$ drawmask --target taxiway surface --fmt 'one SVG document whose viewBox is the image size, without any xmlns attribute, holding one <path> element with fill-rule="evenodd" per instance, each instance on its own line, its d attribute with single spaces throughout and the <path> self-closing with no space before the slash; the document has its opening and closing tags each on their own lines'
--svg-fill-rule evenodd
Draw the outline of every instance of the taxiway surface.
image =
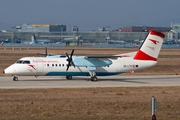
<svg viewBox="0 0 180 120">
<path fill-rule="evenodd" d="M 12 77 L 0 77 L 0 88 L 78 88 L 97 87 L 131 87 L 150 86 L 180 86 L 180 76 L 176 75 L 148 75 L 144 76 L 108 76 L 98 77 L 99 81 L 95 82 L 90 81 L 90 77 L 73 77 L 73 79 L 71 80 L 66 80 L 64 76 L 62 77 L 48 77 L 44 76 L 36 78 L 33 76 L 21 76 L 17 77 L 20 79 L 18 81 L 14 81 L 13 82 Z"/>
</svg>

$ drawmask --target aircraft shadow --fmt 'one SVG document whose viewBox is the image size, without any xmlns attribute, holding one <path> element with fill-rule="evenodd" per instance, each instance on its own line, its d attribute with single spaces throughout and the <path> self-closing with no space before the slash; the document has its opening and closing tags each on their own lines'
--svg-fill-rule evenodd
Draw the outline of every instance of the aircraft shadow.
<svg viewBox="0 0 180 120">
<path fill-rule="evenodd" d="M 99 80 L 94 83 L 103 81 L 108 82 L 108 81 L 111 82 L 109 81 L 113 82 L 111 81 L 118 82 L 123 82 L 136 83 L 144 83 L 144 84 L 148 82 L 144 82 L 138 81 L 134 79 L 130 79 L 126 78 L 128 79 L 122 78 L 112 78 L 108 77 L 110 78 L 99 78 L 97 79 Z M 80 80 L 84 81 L 82 80 L 91 81 L 90 78 L 79 78 L 77 79 L 76 77 L 76 80 Z M 92 82 L 93 82 L 93 81 L 92 80 Z"/>
<path fill-rule="evenodd" d="M 107 81 L 122 82 L 136 83 L 140 83 L 144 84 L 148 83 L 149 80 L 159 79 L 163 79 L 163 80 L 167 79 L 171 80 L 169 79 L 174 79 L 173 75 L 172 77 L 162 77 L 164 76 L 160 77 L 140 77 L 136 76 L 135 78 L 130 77 L 128 78 L 129 77 L 125 78 L 120 76 L 116 78 L 107 77 L 105 78 L 98 77 L 98 81 L 95 82 Z M 18 82 L 19 81 L 60 81 L 58 82 L 63 81 L 78 81 L 76 82 L 81 81 L 91 81 L 90 77 L 78 77 L 74 76 L 72 80 L 68 80 L 64 77 L 65 78 L 61 77 L 57 78 L 58 77 L 54 78 L 39 78 L 41 77 L 37 78 L 19 78 Z"/>
</svg>

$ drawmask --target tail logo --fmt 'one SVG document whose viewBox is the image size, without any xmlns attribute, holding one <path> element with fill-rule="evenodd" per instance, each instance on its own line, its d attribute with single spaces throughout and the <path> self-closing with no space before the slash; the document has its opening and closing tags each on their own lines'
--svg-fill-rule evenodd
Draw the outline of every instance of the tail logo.
<svg viewBox="0 0 180 120">
<path fill-rule="evenodd" d="M 160 42 L 152 39 L 148 39 L 151 41 L 155 44 L 159 43 Z"/>
</svg>

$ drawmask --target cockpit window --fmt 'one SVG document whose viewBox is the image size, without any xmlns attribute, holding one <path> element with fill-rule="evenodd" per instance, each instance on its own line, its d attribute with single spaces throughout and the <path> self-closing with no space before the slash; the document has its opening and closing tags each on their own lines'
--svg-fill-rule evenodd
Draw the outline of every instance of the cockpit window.
<svg viewBox="0 0 180 120">
<path fill-rule="evenodd" d="M 30 64 L 30 61 L 28 60 L 19 60 L 15 63 L 18 64 Z"/>
<path fill-rule="evenodd" d="M 28 60 L 24 61 L 23 60 L 23 64 L 30 64 L 30 61 L 26 61 Z"/>
<path fill-rule="evenodd" d="M 19 60 L 15 63 L 22 64 L 23 60 Z"/>
</svg>

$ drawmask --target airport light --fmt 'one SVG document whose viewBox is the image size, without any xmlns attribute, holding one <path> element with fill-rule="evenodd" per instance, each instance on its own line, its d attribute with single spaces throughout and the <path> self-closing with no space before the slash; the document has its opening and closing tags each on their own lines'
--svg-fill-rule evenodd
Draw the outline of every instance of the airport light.
<svg viewBox="0 0 180 120">
<path fill-rule="evenodd" d="M 152 120 L 156 120 L 156 116 L 155 113 L 157 110 L 157 101 L 155 97 L 153 95 L 151 101 L 151 106 L 152 116 Z"/>
</svg>

